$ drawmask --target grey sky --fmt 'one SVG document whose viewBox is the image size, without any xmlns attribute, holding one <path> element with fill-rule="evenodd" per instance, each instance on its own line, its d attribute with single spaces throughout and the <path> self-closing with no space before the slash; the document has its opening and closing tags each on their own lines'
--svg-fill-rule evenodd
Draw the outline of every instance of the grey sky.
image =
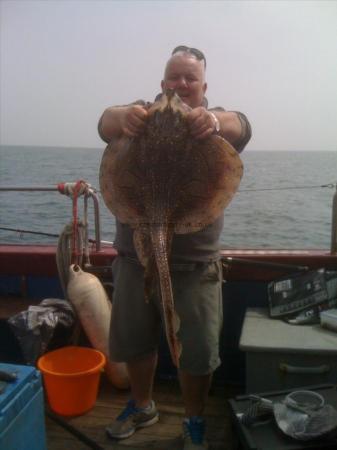
<svg viewBox="0 0 337 450">
<path fill-rule="evenodd" d="M 253 127 L 253 137 L 248 148 L 258 150 L 337 150 L 337 1 L 105 1 L 1 0 L 0 33 L 1 42 L 0 71 L 0 144 L 88 147 L 104 147 L 97 134 L 96 124 L 105 107 L 116 104 L 125 104 L 140 98 L 151 101 L 159 91 L 165 63 L 174 47 L 182 43 L 199 48 L 206 54 L 207 62 L 208 99 L 211 106 L 221 105 L 230 110 L 239 110 L 247 114 Z"/>
</svg>

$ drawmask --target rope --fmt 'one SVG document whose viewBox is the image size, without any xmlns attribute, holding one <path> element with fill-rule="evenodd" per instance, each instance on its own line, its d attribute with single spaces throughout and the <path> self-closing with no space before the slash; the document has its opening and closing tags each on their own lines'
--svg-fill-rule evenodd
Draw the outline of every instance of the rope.
<svg viewBox="0 0 337 450">
<path fill-rule="evenodd" d="M 58 188 L 59 192 L 65 195 L 72 197 L 72 222 L 66 225 L 61 233 L 58 241 L 56 259 L 60 280 L 65 297 L 67 299 L 67 288 L 69 277 L 69 268 L 72 263 L 83 267 L 83 255 L 85 258 L 85 264 L 90 265 L 89 253 L 88 230 L 88 221 L 87 217 L 88 209 L 87 204 L 90 185 L 82 180 L 73 183 L 59 183 Z M 78 199 L 80 195 L 84 195 L 84 200 L 83 221 L 79 220 L 78 215 Z"/>
<path fill-rule="evenodd" d="M 87 196 L 90 185 L 83 180 L 79 180 L 71 183 L 59 183 L 57 187 L 59 192 L 64 195 L 67 195 L 71 197 L 73 202 L 72 211 L 73 215 L 73 219 L 72 223 L 73 227 L 72 240 L 72 263 L 79 264 L 79 258 L 82 258 L 82 247 L 79 253 L 77 240 L 78 234 L 78 199 L 81 194 Z M 87 211 L 87 207 L 85 205 L 85 212 L 84 227 L 87 226 L 87 220 L 86 215 Z M 85 233 L 85 238 L 87 237 L 87 233 Z"/>
<path fill-rule="evenodd" d="M 79 259 L 80 257 L 82 261 L 83 251 L 83 246 L 78 244 L 78 199 L 80 195 L 84 195 L 84 216 L 83 220 L 82 225 L 84 229 L 84 234 L 80 238 L 81 242 L 85 242 L 85 248 L 86 262 L 89 263 L 88 236 L 87 204 L 87 197 L 90 189 L 90 185 L 83 180 L 79 180 L 71 183 L 59 183 L 57 187 L 60 193 L 70 196 L 72 198 L 73 204 L 72 209 L 73 217 L 72 226 L 73 224 L 72 243 L 72 262 L 75 264 L 80 264 Z"/>
<path fill-rule="evenodd" d="M 75 182 L 59 183 L 57 186 L 58 191 L 62 194 L 72 197 L 76 191 L 77 196 L 87 193 L 88 189 L 92 186 L 83 180 L 79 180 Z"/>
<path fill-rule="evenodd" d="M 261 421 L 265 420 L 269 421 L 272 417 L 273 413 L 273 402 L 267 399 L 260 397 L 252 398 L 256 396 L 251 396 L 250 404 L 246 410 L 240 418 L 240 422 L 248 427 L 252 425 L 257 422 L 261 422 Z"/>
<path fill-rule="evenodd" d="M 67 298 L 67 287 L 69 279 L 69 268 L 72 262 L 73 255 L 73 223 L 71 222 L 65 226 L 59 237 L 57 247 L 56 258 L 56 262 L 57 266 L 62 289 L 64 293 L 65 298 Z M 80 220 L 77 225 L 76 232 L 76 237 L 77 247 L 76 256 L 77 260 L 76 264 L 82 266 L 83 258 L 83 245 L 84 237 L 83 239 L 84 229 L 83 224 Z"/>
</svg>

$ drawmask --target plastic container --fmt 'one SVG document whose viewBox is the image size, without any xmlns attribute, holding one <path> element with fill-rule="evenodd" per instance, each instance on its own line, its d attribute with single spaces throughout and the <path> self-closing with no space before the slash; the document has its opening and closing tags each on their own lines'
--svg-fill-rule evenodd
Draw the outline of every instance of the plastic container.
<svg viewBox="0 0 337 450">
<path fill-rule="evenodd" d="M 104 354 L 99 351 L 92 348 L 72 346 L 69 346 L 47 353 L 38 359 L 38 367 L 42 373 L 47 396 L 50 407 L 55 413 L 65 416 L 71 416 L 80 415 L 86 412 L 92 408 L 96 401 L 101 371 L 106 361 Z"/>
<path fill-rule="evenodd" d="M 17 378 L 15 381 L 6 383 L 4 390 L 0 393 L 0 450 L 27 450 L 34 447 L 34 450 L 47 450 L 46 441 L 43 392 L 40 372 L 35 367 L 19 365 L 0 363 L 0 370 L 16 374 Z M 28 446 L 29 442 L 34 443 L 33 447 Z"/>
<path fill-rule="evenodd" d="M 337 332 L 337 309 L 327 309 L 329 310 L 322 311 L 320 314 L 320 322 L 322 327 Z"/>
</svg>

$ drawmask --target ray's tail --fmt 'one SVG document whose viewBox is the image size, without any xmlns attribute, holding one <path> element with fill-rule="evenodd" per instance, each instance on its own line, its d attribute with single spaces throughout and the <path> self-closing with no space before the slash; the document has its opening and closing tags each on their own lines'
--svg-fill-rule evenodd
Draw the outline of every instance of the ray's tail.
<svg viewBox="0 0 337 450">
<path fill-rule="evenodd" d="M 180 320 L 175 310 L 174 303 L 172 285 L 168 261 L 167 244 L 167 230 L 165 225 L 153 227 L 150 232 L 157 269 L 161 294 L 164 319 L 165 331 L 172 359 L 175 366 L 179 369 L 179 360 L 182 350 L 181 344 L 177 337 L 177 333 L 180 327 Z"/>
</svg>

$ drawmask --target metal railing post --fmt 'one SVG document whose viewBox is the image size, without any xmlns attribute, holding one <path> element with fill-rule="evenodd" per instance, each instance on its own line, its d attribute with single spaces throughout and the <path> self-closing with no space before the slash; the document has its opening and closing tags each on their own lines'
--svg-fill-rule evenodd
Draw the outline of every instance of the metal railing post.
<svg viewBox="0 0 337 450">
<path fill-rule="evenodd" d="M 92 197 L 94 206 L 94 210 L 95 228 L 95 242 L 96 250 L 98 253 L 101 249 L 101 236 L 100 223 L 100 219 L 99 202 L 98 197 L 94 191 L 94 190 L 90 189 L 88 194 Z"/>
<path fill-rule="evenodd" d="M 332 216 L 331 235 L 331 246 L 330 250 L 332 254 L 337 253 L 337 182 L 335 186 L 336 190 L 333 197 L 332 206 Z"/>
</svg>

